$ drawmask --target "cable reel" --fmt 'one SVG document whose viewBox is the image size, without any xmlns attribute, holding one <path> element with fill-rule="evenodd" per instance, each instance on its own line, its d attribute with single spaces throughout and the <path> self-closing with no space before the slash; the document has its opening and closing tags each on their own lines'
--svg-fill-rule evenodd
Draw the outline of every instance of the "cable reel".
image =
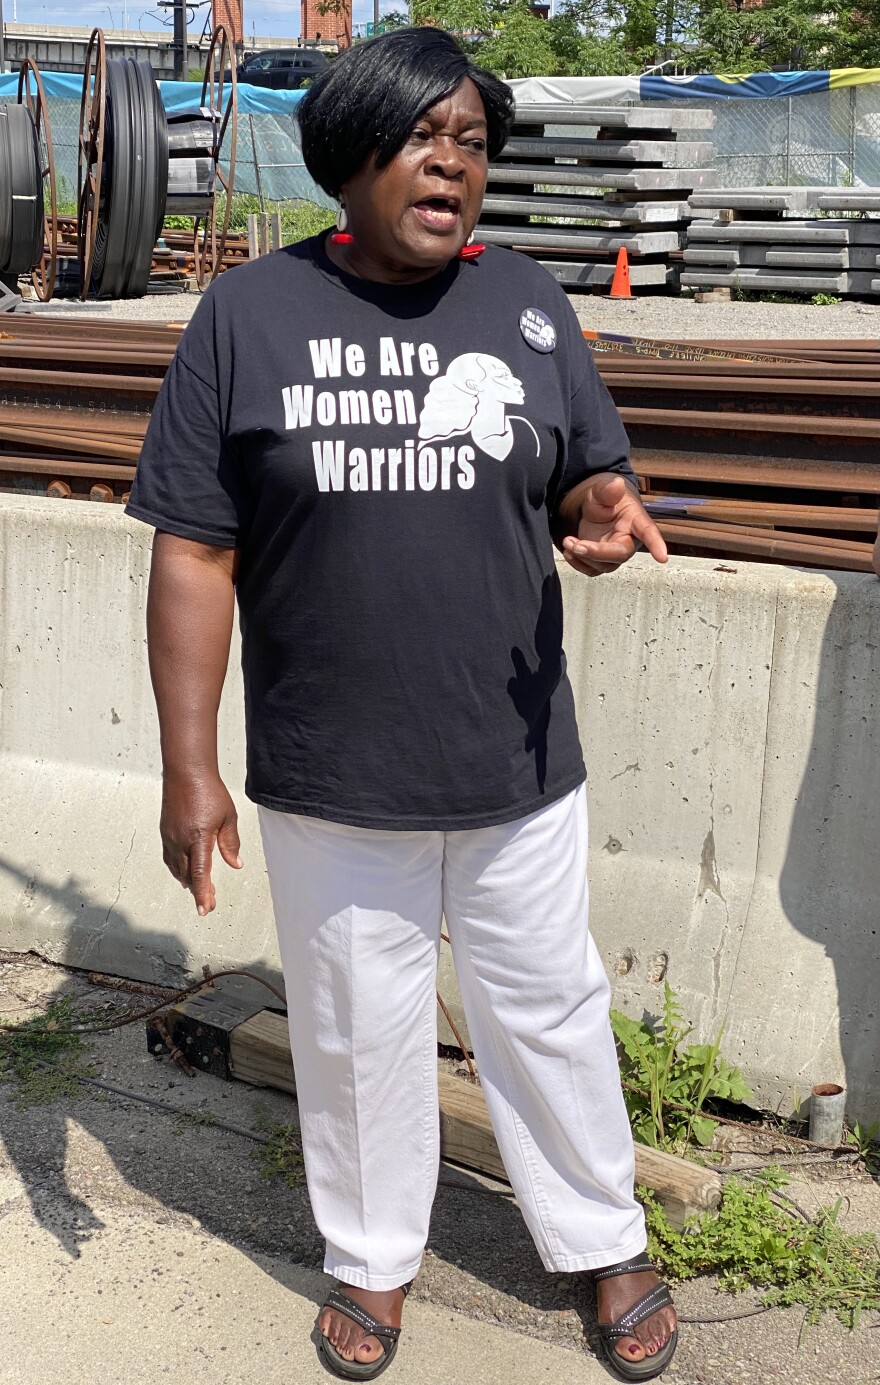
<svg viewBox="0 0 880 1385">
<path fill-rule="evenodd" d="M 96 29 L 91 36 L 87 53 L 81 104 L 78 170 L 78 250 L 81 297 L 132 298 L 146 294 L 156 240 L 160 236 L 168 189 L 168 125 L 151 65 L 144 60 L 107 58 L 102 30 Z"/>
<path fill-rule="evenodd" d="M 19 80 L 19 98 L 17 103 L 0 105 L 0 274 L 14 280 L 41 264 L 43 254 L 44 222 L 43 161 L 41 155 L 41 136 L 37 126 L 35 112 L 39 112 L 41 132 L 49 132 L 41 99 L 43 89 L 33 63 L 26 63 L 25 68 L 33 71 L 39 84 L 39 96 L 33 96 L 34 105 L 22 100 L 24 68 Z M 54 167 L 51 183 L 54 189 Z"/>
</svg>

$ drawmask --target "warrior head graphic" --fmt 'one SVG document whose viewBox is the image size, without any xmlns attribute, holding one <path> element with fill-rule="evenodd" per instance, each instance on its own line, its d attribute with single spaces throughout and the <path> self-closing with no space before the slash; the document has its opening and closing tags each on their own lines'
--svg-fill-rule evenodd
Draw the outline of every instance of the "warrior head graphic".
<svg viewBox="0 0 880 1385">
<path fill-rule="evenodd" d="M 501 359 L 484 353 L 467 353 L 453 360 L 445 375 L 434 380 L 429 389 L 419 420 L 419 440 L 427 442 L 467 433 L 482 450 L 501 461 L 507 457 L 513 445 L 513 433 L 505 414 L 505 407 L 510 404 L 522 405 L 525 398 L 521 383 Z"/>
</svg>

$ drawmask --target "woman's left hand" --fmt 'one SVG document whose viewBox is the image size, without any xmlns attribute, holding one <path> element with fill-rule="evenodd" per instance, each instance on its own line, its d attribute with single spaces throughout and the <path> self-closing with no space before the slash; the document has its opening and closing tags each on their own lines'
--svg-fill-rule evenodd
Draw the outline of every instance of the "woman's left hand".
<svg viewBox="0 0 880 1385">
<path fill-rule="evenodd" d="M 583 575 L 594 576 L 613 571 L 631 558 L 638 547 L 642 544 L 657 562 L 666 563 L 668 556 L 666 545 L 656 525 L 648 514 L 634 490 L 622 477 L 614 473 L 600 473 L 579 486 L 580 512 L 576 534 L 564 537 L 561 547 L 566 561 Z"/>
</svg>

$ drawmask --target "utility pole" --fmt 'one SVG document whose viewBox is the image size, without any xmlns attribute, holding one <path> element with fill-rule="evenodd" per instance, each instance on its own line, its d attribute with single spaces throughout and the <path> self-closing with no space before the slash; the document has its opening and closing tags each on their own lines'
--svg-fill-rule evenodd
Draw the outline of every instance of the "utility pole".
<svg viewBox="0 0 880 1385">
<path fill-rule="evenodd" d="M 188 62 L 187 30 L 185 0 L 173 0 L 173 46 L 175 79 L 179 81 L 186 81 Z"/>
<path fill-rule="evenodd" d="M 378 35 L 379 31 L 380 15 L 380 0 L 374 0 L 373 13 L 374 17 L 373 24 L 373 29 L 374 35 Z"/>
<path fill-rule="evenodd" d="M 5 72 L 6 67 L 5 54 L 5 37 L 2 7 L 2 0 L 0 0 L 0 72 Z"/>
</svg>

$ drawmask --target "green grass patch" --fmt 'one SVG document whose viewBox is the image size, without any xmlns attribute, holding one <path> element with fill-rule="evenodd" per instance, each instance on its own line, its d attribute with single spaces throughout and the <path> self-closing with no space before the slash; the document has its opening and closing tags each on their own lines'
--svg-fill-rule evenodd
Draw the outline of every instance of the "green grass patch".
<svg viewBox="0 0 880 1385">
<path fill-rule="evenodd" d="M 180 1135 L 187 1129 L 193 1127 L 210 1127 L 217 1124 L 217 1117 L 214 1113 L 206 1111 L 202 1112 L 190 1111 L 192 1112 L 182 1112 L 173 1118 L 172 1128 L 175 1135 Z"/>
<path fill-rule="evenodd" d="M 80 1035 L 68 1032 L 72 1025 L 84 1022 L 90 1017 L 76 1013 L 76 996 L 67 995 L 50 1003 L 45 1012 L 15 1027 L 25 1032 L 8 1034 L 9 1025 L 0 1024 L 0 1081 L 16 1086 L 16 1103 L 19 1109 L 66 1099 L 81 1099 L 85 1094 L 78 1077 L 95 1076 L 97 1072 L 91 1061 L 91 1048 Z"/>
<path fill-rule="evenodd" d="M 685 1044 L 693 1029 L 684 1022 L 675 994 L 667 981 L 664 987 L 663 1013 L 655 1020 L 635 1020 L 617 1011 L 611 1011 L 611 1024 L 617 1043 L 625 1099 L 635 1139 L 646 1145 L 680 1153 L 689 1145 L 710 1146 L 718 1123 L 703 1111 L 705 1104 L 713 1099 L 747 1103 L 752 1095 L 739 1070 L 727 1063 L 720 1053 L 722 1030 L 712 1044 Z"/>
<path fill-rule="evenodd" d="M 789 1180 L 780 1169 L 771 1168 L 747 1178 L 730 1177 L 725 1181 L 723 1198 L 718 1214 L 697 1216 L 680 1232 L 671 1228 L 657 1199 L 649 1190 L 639 1188 L 639 1196 L 645 1207 L 649 1236 L 648 1250 L 659 1272 L 679 1282 L 700 1275 L 716 1275 L 721 1289 L 734 1293 L 751 1287 L 762 1291 L 762 1300 L 767 1306 L 803 1306 L 807 1324 L 815 1324 L 825 1312 L 834 1313 L 846 1326 L 855 1327 L 864 1313 L 880 1311 L 880 1246 L 875 1235 L 848 1233 L 839 1223 L 842 1199 L 821 1210 L 811 1222 L 782 1200 L 781 1191 Z"/>
<path fill-rule="evenodd" d="M 248 226 L 248 217 L 264 210 L 270 214 L 277 212 L 281 218 L 282 241 L 285 245 L 294 243 L 318 234 L 335 224 L 336 214 L 334 210 L 322 207 L 309 201 L 267 202 L 261 207 L 259 196 L 248 194 L 234 194 L 229 224 L 230 230 L 245 234 Z M 164 219 L 163 228 L 171 230 L 191 230 L 193 225 L 192 217 L 169 216 Z M 222 214 L 222 200 L 218 205 L 218 219 Z"/>
<path fill-rule="evenodd" d="M 303 1186 L 306 1182 L 301 1139 L 298 1128 L 291 1123 L 276 1123 L 264 1121 L 262 1127 L 269 1141 L 253 1150 L 252 1156 L 258 1164 L 260 1176 L 267 1180 L 281 1178 L 288 1187 Z"/>
</svg>

